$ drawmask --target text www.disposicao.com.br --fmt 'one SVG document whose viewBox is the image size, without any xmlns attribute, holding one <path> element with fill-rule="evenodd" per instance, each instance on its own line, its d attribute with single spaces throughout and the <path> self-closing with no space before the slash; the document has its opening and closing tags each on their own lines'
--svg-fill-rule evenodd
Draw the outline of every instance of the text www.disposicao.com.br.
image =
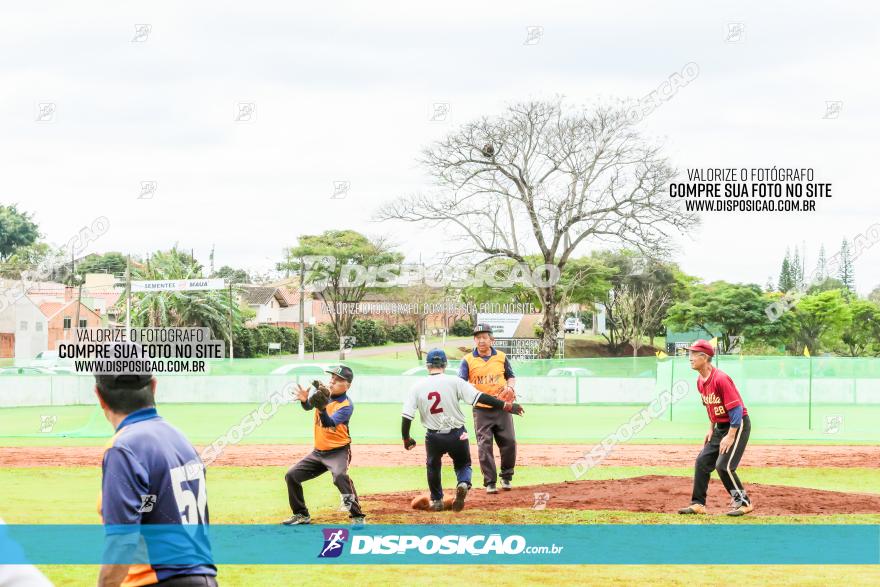
<svg viewBox="0 0 880 587">
<path fill-rule="evenodd" d="M 810 212 L 815 211 L 815 200 L 685 200 L 685 207 L 688 212 Z"/>
<path fill-rule="evenodd" d="M 106 374 L 115 373 L 202 373 L 206 371 L 205 360 L 178 360 L 172 359 L 162 361 L 140 360 L 109 360 L 75 361 L 75 371 L 82 373 L 102 373 Z"/>
</svg>

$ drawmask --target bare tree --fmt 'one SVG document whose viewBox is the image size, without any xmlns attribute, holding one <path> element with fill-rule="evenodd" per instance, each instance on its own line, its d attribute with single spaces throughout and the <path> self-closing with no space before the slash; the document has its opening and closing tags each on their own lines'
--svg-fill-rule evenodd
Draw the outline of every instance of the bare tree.
<svg viewBox="0 0 880 587">
<path fill-rule="evenodd" d="M 624 285 L 619 291 L 615 292 L 613 302 L 621 330 L 621 338 L 629 341 L 633 349 L 633 357 L 638 356 L 638 352 L 642 345 L 642 341 L 645 336 L 650 336 L 661 320 L 664 309 L 668 303 L 670 298 L 669 294 L 653 285 L 649 285 L 639 288 L 628 285 Z"/>
<path fill-rule="evenodd" d="M 566 111 L 561 100 L 519 103 L 509 106 L 501 117 L 470 122 L 424 151 L 422 162 L 439 188 L 437 194 L 422 194 L 390 202 L 379 211 L 378 218 L 444 225 L 468 245 L 460 253 L 512 259 L 533 269 L 544 265 L 533 285 L 541 304 L 543 336 L 540 357 L 552 357 L 556 352 L 560 301 L 555 276 L 560 273 L 577 248 L 589 239 L 627 244 L 649 251 L 662 245 L 670 229 L 683 231 L 697 221 L 666 195 L 667 185 L 675 174 L 658 149 L 639 136 L 623 108 L 611 107 Z"/>
</svg>

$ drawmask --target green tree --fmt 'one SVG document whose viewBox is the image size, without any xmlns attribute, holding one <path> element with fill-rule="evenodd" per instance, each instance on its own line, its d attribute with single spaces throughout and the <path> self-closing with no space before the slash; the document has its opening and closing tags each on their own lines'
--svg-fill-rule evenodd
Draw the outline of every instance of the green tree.
<svg viewBox="0 0 880 587">
<path fill-rule="evenodd" d="M 879 285 L 868 295 L 868 299 L 878 304 L 880 304 L 880 285 Z"/>
<path fill-rule="evenodd" d="M 790 256 L 790 251 L 787 249 L 781 268 L 778 283 L 778 290 L 781 292 L 786 293 L 795 288 L 795 281 Z"/>
<path fill-rule="evenodd" d="M 31 275 L 39 272 L 40 268 L 52 270 L 46 274 L 34 275 L 33 279 L 42 280 L 54 280 L 58 278 L 65 272 L 63 265 L 57 265 L 54 261 L 61 261 L 61 253 L 52 249 L 49 244 L 42 242 L 36 242 L 30 245 L 18 247 L 7 259 L 0 264 L 0 277 L 10 279 L 22 279 L 25 273 Z"/>
<path fill-rule="evenodd" d="M 760 286 L 752 284 L 744 285 L 719 281 L 704 285 L 692 287 L 690 298 L 686 301 L 677 303 L 669 310 L 666 320 L 667 326 L 680 330 L 699 328 L 709 332 L 720 330 L 718 341 L 718 348 L 721 353 L 727 353 L 736 337 L 747 337 L 757 327 L 767 320 L 765 312 L 766 305 Z"/>
<path fill-rule="evenodd" d="M 824 281 L 828 276 L 826 254 L 824 245 L 823 243 L 820 247 L 817 260 L 817 265 L 814 274 L 814 281 Z"/>
<path fill-rule="evenodd" d="M 839 261 L 838 278 L 843 284 L 846 290 L 846 296 L 855 292 L 855 281 L 852 256 L 848 242 L 845 238 L 841 243 L 841 248 L 839 252 Z"/>
<path fill-rule="evenodd" d="M 561 299 L 567 302 L 590 306 L 592 311 L 593 304 L 601 302 L 613 286 L 612 279 L 617 273 L 616 269 L 606 265 L 599 259 L 595 257 L 582 257 L 570 260 L 561 275 L 559 284 L 562 295 Z"/>
<path fill-rule="evenodd" d="M 249 274 L 245 269 L 237 269 L 227 265 L 225 265 L 220 267 L 217 271 L 213 273 L 212 277 L 225 279 L 227 283 L 240 284 L 249 284 L 252 282 Z"/>
<path fill-rule="evenodd" d="M 102 255 L 96 254 L 90 255 L 77 262 L 75 267 L 76 273 L 83 276 L 88 273 L 94 273 L 111 274 L 120 277 L 124 276 L 127 265 L 127 260 L 126 256 L 119 252 L 109 252 Z"/>
<path fill-rule="evenodd" d="M 812 294 L 826 291 L 837 290 L 841 290 L 845 289 L 844 284 L 838 279 L 831 277 L 826 277 L 825 279 L 816 282 L 811 285 L 807 291 L 807 294 Z"/>
<path fill-rule="evenodd" d="M 646 257 L 632 250 L 625 249 L 614 251 L 597 251 L 591 257 L 612 272 L 603 275 L 611 283 L 611 287 L 604 290 L 600 302 L 606 311 L 606 331 L 603 335 L 612 354 L 620 354 L 624 346 L 639 332 L 652 337 L 662 333 L 663 321 L 669 308 L 676 303 L 687 299 L 689 288 L 696 282 L 696 278 L 685 274 L 675 264 Z M 650 324 L 643 322 L 648 317 Z"/>
<path fill-rule="evenodd" d="M 184 291 L 132 293 L 132 303 L 131 322 L 133 326 L 144 327 L 209 327 L 215 338 L 228 339 L 230 333 L 229 328 L 230 303 L 228 289 L 207 291 Z M 201 266 L 194 262 L 189 255 L 172 249 L 154 253 L 145 264 L 133 264 L 132 278 L 136 280 L 161 280 L 192 279 L 201 277 Z M 232 303 L 232 331 L 243 325 L 242 312 L 237 303 Z M 122 298 L 119 303 L 124 311 L 125 303 Z M 254 351 L 261 352 L 258 346 Z"/>
<path fill-rule="evenodd" d="M 802 261 L 798 247 L 794 247 L 794 253 L 790 265 L 792 280 L 794 284 L 794 290 L 802 291 L 804 287 L 804 274 Z"/>
<path fill-rule="evenodd" d="M 298 272 L 302 269 L 306 275 L 306 283 L 314 289 L 326 307 L 338 341 L 340 358 L 344 358 L 342 337 L 349 335 L 354 317 L 351 308 L 362 301 L 370 287 L 370 280 L 376 277 L 377 289 L 382 289 L 381 284 L 393 282 L 393 275 L 388 282 L 376 275 L 375 268 L 384 265 L 401 263 L 404 255 L 392 251 L 383 240 L 372 240 L 353 230 L 329 230 L 319 235 L 304 235 L 298 238 L 298 245 L 285 251 L 287 261 L 279 264 L 279 268 L 288 268 Z"/>
<path fill-rule="evenodd" d="M 784 313 L 780 319 L 789 334 L 796 354 L 801 354 L 805 346 L 814 354 L 834 347 L 850 320 L 850 312 L 845 299 L 840 290 L 831 290 L 802 297 L 792 309 Z"/>
<path fill-rule="evenodd" d="M 880 305 L 868 300 L 852 300 L 849 305 L 849 319 L 841 336 L 842 341 L 846 347 L 847 354 L 852 357 L 864 356 L 874 349 L 880 340 Z"/>
<path fill-rule="evenodd" d="M 511 272 L 521 265 L 513 260 L 494 258 L 474 265 L 473 269 L 468 272 L 468 277 L 473 280 L 470 285 L 460 288 L 459 295 L 462 302 L 478 306 L 484 304 L 532 303 L 540 309 L 540 300 L 532 287 L 524 284 L 519 280 L 510 278 Z M 537 263 L 537 257 L 533 256 L 527 258 L 526 263 Z M 470 316 L 475 321 L 476 315 Z"/>
<path fill-rule="evenodd" d="M 25 212 L 20 212 L 15 204 L 11 205 L 0 205 L 0 261 L 6 261 L 18 248 L 33 245 L 39 237 L 38 225 L 32 221 L 32 215 Z"/>
</svg>

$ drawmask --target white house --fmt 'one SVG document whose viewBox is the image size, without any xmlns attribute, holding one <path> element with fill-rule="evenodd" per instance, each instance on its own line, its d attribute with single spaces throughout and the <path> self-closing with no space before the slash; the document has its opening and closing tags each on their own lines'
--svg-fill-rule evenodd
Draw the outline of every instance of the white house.
<svg viewBox="0 0 880 587">
<path fill-rule="evenodd" d="M 5 305 L 0 313 L 0 358 L 21 358 L 30 359 L 48 348 L 48 319 L 43 313 L 35 302 L 27 296 L 22 296 L 10 304 Z"/>
</svg>

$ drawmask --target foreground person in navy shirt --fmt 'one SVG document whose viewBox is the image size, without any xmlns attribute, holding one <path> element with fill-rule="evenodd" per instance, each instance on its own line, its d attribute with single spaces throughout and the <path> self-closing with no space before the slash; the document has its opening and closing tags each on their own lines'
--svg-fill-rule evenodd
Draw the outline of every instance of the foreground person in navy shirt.
<svg viewBox="0 0 880 587">
<path fill-rule="evenodd" d="M 96 375 L 96 393 L 107 419 L 117 430 L 103 454 L 102 473 L 102 493 L 99 507 L 112 553 L 118 557 L 124 552 L 139 552 L 138 561 L 142 560 L 148 564 L 103 564 L 98 581 L 99 586 L 128 587 L 157 584 L 182 587 L 195 585 L 216 586 L 216 567 L 209 563 L 211 554 L 207 537 L 208 511 L 204 465 L 193 447 L 180 431 L 158 416 L 154 398 L 156 381 L 151 374 L 117 374 L 113 375 Z M 154 525 L 197 525 L 182 532 L 167 531 L 154 534 L 144 531 L 151 554 L 161 553 L 162 563 L 149 564 L 139 532 L 131 526 Z"/>
</svg>

